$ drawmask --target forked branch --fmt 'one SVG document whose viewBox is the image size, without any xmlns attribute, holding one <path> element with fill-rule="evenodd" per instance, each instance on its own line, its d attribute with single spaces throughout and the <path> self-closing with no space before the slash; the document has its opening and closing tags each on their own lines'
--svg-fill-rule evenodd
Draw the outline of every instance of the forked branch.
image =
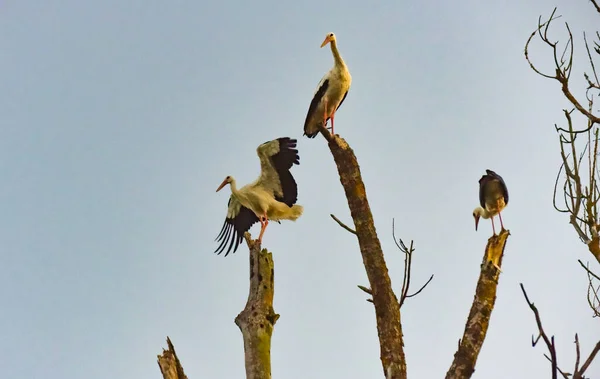
<svg viewBox="0 0 600 379">
<path fill-rule="evenodd" d="M 421 293 L 432 280 L 434 276 L 433 273 L 430 277 L 417 291 L 411 294 L 408 294 L 410 286 L 412 266 L 412 255 L 415 251 L 412 240 L 410 244 L 410 248 L 407 248 L 402 239 L 396 237 L 395 232 L 395 224 L 393 218 L 392 223 L 392 235 L 395 243 L 399 250 L 400 250 L 405 254 L 403 282 L 402 286 L 401 295 L 399 303 L 399 307 L 402 307 L 406 299 L 413 297 Z M 370 295 L 372 295 L 372 290 L 364 286 L 358 285 L 358 288 Z M 372 298 L 368 298 L 367 301 L 372 303 L 373 302 Z"/>
<path fill-rule="evenodd" d="M 552 379 L 557 379 L 559 374 L 565 379 L 585 379 L 585 373 L 597 355 L 600 350 L 600 340 L 594 347 L 580 368 L 581 356 L 579 338 L 577 334 L 575 334 L 576 361 L 574 367 L 573 373 L 566 372 L 559 367 L 554 336 L 549 337 L 543 327 L 539 310 L 529 298 L 525 289 L 521 282 L 520 286 L 526 301 L 529 307 L 534 314 L 538 331 L 538 336 L 534 338 L 532 335 L 532 347 L 536 346 L 541 338 L 544 342 L 550 355 L 544 354 L 545 358 L 551 363 L 551 371 Z"/>
<path fill-rule="evenodd" d="M 371 210 L 368 202 L 365 188 L 357 159 L 353 151 L 344 139 L 338 136 L 333 136 L 322 127 L 321 133 L 327 141 L 337 167 L 341 183 L 344 189 L 358 240 L 360 250 L 372 293 L 372 298 L 375 310 L 377 327 L 380 345 L 380 357 L 386 379 L 406 379 L 406 365 L 398 301 L 392 289 L 392 285 L 380 242 L 377 235 Z"/>
<path fill-rule="evenodd" d="M 585 99 L 578 100 L 572 92 L 570 83 L 574 65 L 574 38 L 568 23 L 564 23 L 566 34 L 566 40 L 563 45 L 550 37 L 551 26 L 561 16 L 557 16 L 555 7 L 549 18 L 543 22 L 540 15 L 537 27 L 530 35 L 525 45 L 525 57 L 532 70 L 543 77 L 555 80 L 560 83 L 562 92 L 572 108 L 563 110 L 567 125 L 563 127 L 554 126 L 559 138 L 561 160 L 562 160 L 554 190 L 553 205 L 557 211 L 569 214 L 569 221 L 580 239 L 587 245 L 589 250 L 600 264 L 600 245 L 598 203 L 600 196 L 598 181 L 598 148 L 600 117 L 594 107 L 595 93 L 600 91 L 600 81 L 592 53 L 600 46 L 598 42 L 593 41 L 594 47 L 590 48 L 587 34 L 582 34 L 589 64 L 589 71 L 581 73 L 587 84 Z M 553 72 L 544 72 L 533 63 L 529 53 L 530 45 L 536 36 L 553 53 Z M 574 116 L 583 116 L 585 121 L 579 126 L 575 125 Z M 562 198 L 565 206 L 561 206 L 557 200 Z M 600 42 L 600 33 L 596 32 L 596 36 Z M 597 11 L 597 1 L 592 2 Z M 559 185 L 562 176 L 563 182 Z"/>
<path fill-rule="evenodd" d="M 411 294 L 408 294 L 410 286 L 412 266 L 412 255 L 415 251 L 413 241 L 410 242 L 410 247 L 407 247 L 404 243 L 402 239 L 396 237 L 395 232 L 395 222 L 393 218 L 392 223 L 392 235 L 397 248 L 405 254 L 403 282 L 402 286 L 401 295 L 399 303 L 399 307 L 403 307 L 402 306 L 407 298 L 410 298 L 415 296 L 422 292 L 428 284 L 433 280 L 434 274 L 432 274 L 428 280 L 415 292 Z"/>
</svg>

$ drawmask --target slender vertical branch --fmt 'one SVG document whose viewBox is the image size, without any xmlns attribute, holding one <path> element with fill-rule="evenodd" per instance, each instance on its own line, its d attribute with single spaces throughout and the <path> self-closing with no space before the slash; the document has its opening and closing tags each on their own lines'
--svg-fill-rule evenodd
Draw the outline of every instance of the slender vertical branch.
<svg viewBox="0 0 600 379">
<path fill-rule="evenodd" d="M 410 287 L 411 282 L 412 264 L 412 255 L 415 250 L 412 240 L 409 247 L 407 247 L 401 238 L 397 238 L 395 234 L 395 222 L 392 218 L 392 235 L 397 248 L 405 254 L 404 269 L 403 282 L 402 286 L 400 299 L 399 303 L 399 307 L 402 308 L 406 299 L 413 297 L 417 295 L 423 291 L 432 280 L 435 274 L 432 274 L 428 280 L 417 291 L 412 294 L 408 294 Z"/>
<path fill-rule="evenodd" d="M 581 354 L 578 334 L 575 334 L 575 338 L 576 360 L 573 374 L 566 373 L 558 367 L 558 361 L 554 336 L 549 337 L 543 327 L 539 310 L 529 298 L 523 285 L 521 282 L 520 286 L 526 301 L 529 307 L 534 314 L 538 331 L 537 339 L 532 337 L 532 345 L 534 348 L 541 338 L 546 346 L 550 355 L 544 354 L 546 358 L 551 364 L 551 371 L 552 379 L 557 379 L 559 372 L 563 378 L 567 379 L 571 377 L 574 379 L 585 379 L 585 373 L 597 355 L 600 350 L 600 340 L 595 346 L 590 353 L 588 357 L 580 368 Z"/>
<path fill-rule="evenodd" d="M 468 317 L 463 335 L 451 366 L 446 375 L 446 379 L 457 379 L 470 378 L 474 372 L 477 359 L 485 339 L 495 302 L 499 276 L 499 271 L 494 264 L 500 268 L 507 239 L 510 234 L 509 230 L 502 230 L 500 234 L 490 237 L 486 247 L 473 303 Z M 491 260 L 492 264 L 488 264 Z"/>
<path fill-rule="evenodd" d="M 340 180 L 345 192 L 353 222 L 369 283 L 376 315 L 376 321 L 380 345 L 380 356 L 386 379 L 406 379 L 407 373 L 398 301 L 392 289 L 392 284 L 388 272 L 381 245 L 376 232 L 373 218 L 368 201 L 358 162 L 354 152 L 343 138 L 332 135 L 322 128 L 321 133 L 326 138 L 338 170 Z"/>
<path fill-rule="evenodd" d="M 160 355 L 158 355 L 158 364 L 164 379 L 187 379 L 182 366 L 177 356 L 173 345 L 169 337 L 167 337 L 168 350 L 163 349 L 163 353 Z"/>
<path fill-rule="evenodd" d="M 271 379 L 271 363 L 270 356 L 272 335 L 274 326 L 279 317 L 274 311 L 273 307 L 274 287 L 274 265 L 272 254 L 265 249 L 261 249 L 260 242 L 251 239 L 250 235 L 247 231 L 244 236 L 250 251 L 250 287 L 248 299 L 245 307 L 235 320 L 242 333 L 244 342 L 246 379 Z"/>
</svg>

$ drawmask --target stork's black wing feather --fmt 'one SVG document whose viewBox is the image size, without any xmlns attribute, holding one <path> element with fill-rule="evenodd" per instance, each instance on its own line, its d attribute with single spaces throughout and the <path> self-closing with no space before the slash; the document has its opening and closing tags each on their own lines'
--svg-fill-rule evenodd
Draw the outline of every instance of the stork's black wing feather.
<svg viewBox="0 0 600 379">
<path fill-rule="evenodd" d="M 250 229 L 252 225 L 259 221 L 258 217 L 256 216 L 254 212 L 240 204 L 239 212 L 234 216 L 232 218 L 226 217 L 221 230 L 216 239 L 217 242 L 221 242 L 219 246 L 215 251 L 219 256 L 227 246 L 226 256 L 230 253 L 232 248 L 234 254 L 243 240 L 244 233 Z M 232 197 L 230 197 L 228 207 L 231 205 Z"/>
<path fill-rule="evenodd" d="M 348 93 L 348 92 L 347 90 L 339 104 L 338 105 L 336 109 L 336 113 L 337 111 L 341 106 L 345 99 Z"/>
<path fill-rule="evenodd" d="M 311 121 L 311 116 L 316 110 L 328 87 L 329 83 L 329 79 L 325 79 L 320 86 L 314 95 L 309 107 L 305 121 L 304 128 L 304 135 L 310 138 L 314 138 L 318 134 L 318 130 L 311 134 L 307 134 L 307 129 L 310 119 Z"/>
<path fill-rule="evenodd" d="M 486 175 L 483 175 L 479 181 L 480 189 L 479 194 L 479 198 L 481 207 L 486 208 L 485 201 L 485 188 L 489 183 L 493 181 L 497 181 L 500 185 L 502 189 L 505 204 L 508 205 L 509 196 L 508 192 L 507 187 L 502 177 L 493 171 L 486 168 Z"/>
<path fill-rule="evenodd" d="M 507 187 L 505 182 L 501 176 L 492 170 L 486 169 L 486 173 L 490 176 L 499 181 L 503 194 L 505 203 L 507 206 L 509 199 L 509 195 Z"/>
<path fill-rule="evenodd" d="M 279 145 L 279 152 L 271 156 L 271 160 L 279 178 L 283 193 L 283 197 L 277 196 L 275 198 L 276 200 L 284 203 L 290 207 L 296 203 L 298 191 L 297 188 L 297 184 L 290 171 L 291 168 L 294 164 L 299 165 L 299 156 L 298 151 L 296 148 L 298 140 L 287 137 L 277 138 Z"/>
</svg>

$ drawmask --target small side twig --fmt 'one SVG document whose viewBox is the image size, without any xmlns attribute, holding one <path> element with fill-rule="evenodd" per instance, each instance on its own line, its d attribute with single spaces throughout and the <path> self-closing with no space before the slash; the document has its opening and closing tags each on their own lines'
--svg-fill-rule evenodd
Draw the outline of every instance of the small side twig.
<svg viewBox="0 0 600 379">
<path fill-rule="evenodd" d="M 412 255 L 415 250 L 413 246 L 413 241 L 411 241 L 409 249 L 400 238 L 396 238 L 395 233 L 395 221 L 396 220 L 392 219 L 392 235 L 395 243 L 399 250 L 405 254 L 404 269 L 404 274 L 401 295 L 399 302 L 399 307 L 402 307 L 406 299 L 413 297 L 417 295 L 424 290 L 427 285 L 431 282 L 434 276 L 433 273 L 424 285 L 421 286 L 419 290 L 414 293 L 409 295 L 408 293 L 410 285 L 412 262 Z"/>
<path fill-rule="evenodd" d="M 600 280 L 600 278 L 597 274 L 593 273 L 586 265 L 585 266 L 581 260 L 578 260 L 579 264 L 586 270 L 588 274 L 599 280 Z"/>
<path fill-rule="evenodd" d="M 342 228 L 355 235 L 357 235 L 357 232 L 346 225 L 334 215 L 332 214 L 329 215 L 333 218 L 333 220 L 337 222 L 339 226 L 343 227 Z"/>
</svg>

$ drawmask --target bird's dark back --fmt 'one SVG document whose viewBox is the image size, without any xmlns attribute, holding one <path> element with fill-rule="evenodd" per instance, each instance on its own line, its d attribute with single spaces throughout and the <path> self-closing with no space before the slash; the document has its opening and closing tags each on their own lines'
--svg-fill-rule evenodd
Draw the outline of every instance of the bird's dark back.
<svg viewBox="0 0 600 379">
<path fill-rule="evenodd" d="M 486 171 L 486 175 L 483 175 L 479 181 L 480 187 L 480 204 L 484 209 L 486 201 L 492 202 L 503 196 L 505 204 L 508 204 L 509 197 L 507 187 L 502 177 L 493 171 L 488 169 Z"/>
</svg>

